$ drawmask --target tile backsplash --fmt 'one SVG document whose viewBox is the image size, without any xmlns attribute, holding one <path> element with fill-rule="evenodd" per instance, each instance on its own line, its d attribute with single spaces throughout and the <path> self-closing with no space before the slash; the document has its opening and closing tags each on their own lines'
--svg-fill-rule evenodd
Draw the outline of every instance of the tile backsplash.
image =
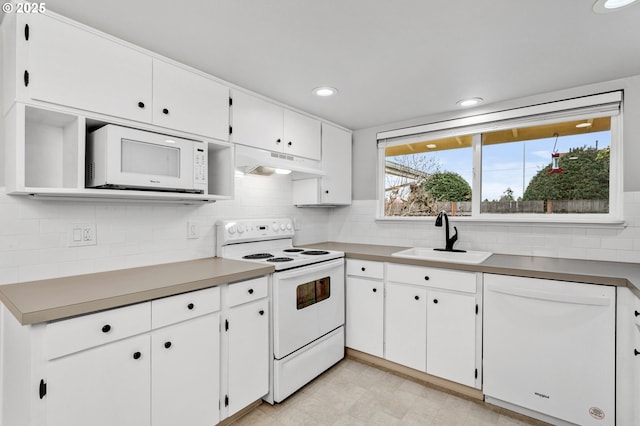
<svg viewBox="0 0 640 426">
<path fill-rule="evenodd" d="M 295 244 L 302 244 L 327 240 L 329 213 L 328 209 L 298 209 L 291 204 L 292 182 L 289 176 L 243 176 L 236 178 L 236 199 L 201 205 L 58 201 L 42 201 L 21 196 L 8 196 L 0 187 L 0 284 L 28 281 L 210 257 L 215 255 L 215 221 L 222 219 L 262 217 L 293 217 L 296 228 Z M 96 224 L 97 245 L 69 248 L 71 224 Z M 196 222 L 200 238 L 187 240 L 187 222 Z"/>
<path fill-rule="evenodd" d="M 244 176 L 236 178 L 236 199 L 195 206 L 163 204 L 57 201 L 41 201 L 21 196 L 7 196 L 0 187 L 0 284 L 4 284 L 210 257 L 215 255 L 215 222 L 220 219 L 262 217 L 292 217 L 296 228 L 295 244 L 301 245 L 328 240 L 406 246 L 435 246 L 443 241 L 442 229 L 434 227 L 431 222 L 403 223 L 375 220 L 376 200 L 355 200 L 351 206 L 335 208 L 297 208 L 291 203 L 292 184 L 289 176 Z M 624 193 L 624 213 L 626 228 L 609 228 L 512 225 L 469 223 L 455 223 L 460 233 L 458 247 L 499 253 L 631 262 L 640 262 L 640 192 Z M 96 224 L 97 245 L 69 248 L 71 224 Z M 196 222 L 200 238 L 187 239 L 187 222 Z"/>
<path fill-rule="evenodd" d="M 479 250 L 505 254 L 615 261 L 640 263 L 640 192 L 626 192 L 623 198 L 623 211 L 626 227 L 609 227 L 511 224 L 455 222 L 460 235 L 456 247 L 472 250 Z M 376 200 L 356 200 L 351 207 L 335 210 L 331 216 L 328 239 L 333 241 L 408 246 L 437 247 L 444 244 L 444 228 L 436 228 L 433 221 L 423 222 L 375 221 Z"/>
</svg>

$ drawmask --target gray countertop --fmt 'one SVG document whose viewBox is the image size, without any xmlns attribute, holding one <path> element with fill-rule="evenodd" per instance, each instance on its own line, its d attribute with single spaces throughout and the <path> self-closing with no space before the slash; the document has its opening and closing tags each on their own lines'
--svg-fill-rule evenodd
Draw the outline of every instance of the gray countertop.
<svg viewBox="0 0 640 426">
<path fill-rule="evenodd" d="M 316 244 L 306 246 L 311 248 L 344 251 L 346 257 L 359 259 L 437 267 L 452 269 L 538 278 L 554 279 L 587 283 L 620 286 L 628 286 L 634 293 L 640 297 L 640 264 L 629 263 L 555 258 L 494 254 L 482 263 L 473 265 L 410 259 L 395 257 L 391 254 L 409 247 L 330 242 Z"/>
<path fill-rule="evenodd" d="M 22 325 L 26 325 L 55 320 L 141 302 L 236 281 L 244 280 L 274 272 L 274 267 L 261 264 L 216 258 L 196 260 L 29 282 L 0 286 L 0 300 Z M 618 286 L 627 286 L 640 298 L 640 264 L 494 254 L 482 263 L 475 265 L 440 262 L 393 257 L 392 253 L 408 248 L 391 246 L 332 242 L 304 245 L 311 248 L 343 251 L 348 258 L 418 265 L 470 271 Z"/>
<path fill-rule="evenodd" d="M 98 273 L 4 285 L 0 287 L 0 300 L 22 325 L 32 324 L 60 319 L 142 302 L 154 299 L 215 286 L 225 283 L 249 279 L 273 272 L 274 266 L 216 258 L 194 260 Z"/>
</svg>

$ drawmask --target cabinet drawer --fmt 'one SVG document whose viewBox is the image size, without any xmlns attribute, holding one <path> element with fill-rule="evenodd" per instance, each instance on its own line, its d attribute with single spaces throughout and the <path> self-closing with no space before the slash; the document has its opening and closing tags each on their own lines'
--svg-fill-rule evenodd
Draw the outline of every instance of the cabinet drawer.
<svg viewBox="0 0 640 426">
<path fill-rule="evenodd" d="M 476 273 L 449 270 L 445 269 L 404 265 L 389 263 L 387 266 L 387 280 L 390 281 L 431 287 L 456 291 L 472 293 L 476 293 Z"/>
<path fill-rule="evenodd" d="M 190 292 L 151 301 L 151 320 L 152 328 L 157 328 L 183 321 L 220 310 L 220 287 L 212 287 L 207 289 Z"/>
<path fill-rule="evenodd" d="M 228 298 L 227 303 L 229 307 L 239 305 L 244 303 L 262 298 L 267 297 L 268 293 L 268 280 L 267 276 L 262 276 L 262 277 L 230 284 L 228 288 Z"/>
<path fill-rule="evenodd" d="M 46 327 L 46 353 L 47 359 L 51 359 L 142 333 L 150 330 L 150 321 L 151 317 L 150 302 L 146 302 L 121 308 L 113 309 L 60 321 L 49 323 Z"/>
<path fill-rule="evenodd" d="M 347 259 L 347 275 L 356 276 L 379 279 L 384 279 L 384 265 L 382 262 L 370 261 L 354 259 Z"/>
</svg>

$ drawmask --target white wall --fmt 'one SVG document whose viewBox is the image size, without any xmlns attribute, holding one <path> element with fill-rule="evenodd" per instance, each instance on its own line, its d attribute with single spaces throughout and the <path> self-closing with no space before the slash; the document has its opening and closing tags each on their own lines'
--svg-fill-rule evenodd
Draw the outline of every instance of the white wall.
<svg viewBox="0 0 640 426">
<path fill-rule="evenodd" d="M 327 240 L 329 213 L 328 209 L 299 209 L 293 206 L 291 200 L 292 185 L 290 176 L 245 176 L 236 178 L 235 200 L 197 206 L 100 202 L 40 201 L 21 196 L 7 196 L 0 187 L 0 284 L 4 284 L 134 267 L 210 257 L 215 255 L 214 223 L 221 219 L 264 217 L 292 217 L 297 225 L 295 244 L 302 244 Z M 69 228 L 72 223 L 95 223 L 97 227 L 97 245 L 84 247 L 68 247 Z M 199 224 L 200 239 L 187 240 L 187 221 L 195 221 Z"/>
<path fill-rule="evenodd" d="M 496 253 L 631 262 L 640 262 L 640 168 L 636 165 L 640 155 L 640 98 L 640 75 L 628 78 L 549 93 L 478 108 L 472 113 L 466 110 L 465 115 L 482 113 L 622 89 L 624 93 L 623 144 L 624 172 L 623 216 L 626 222 L 626 228 L 609 228 L 550 226 L 508 225 L 500 223 L 466 223 L 451 221 L 458 228 L 460 235 L 457 245 L 461 248 L 492 251 Z M 434 228 L 434 219 L 417 222 L 402 222 L 376 221 L 376 172 L 377 157 L 376 136 L 377 132 L 461 117 L 463 113 L 456 111 L 360 130 L 354 132 L 353 196 L 355 201 L 351 207 L 337 209 L 332 212 L 328 238 L 335 241 L 370 243 L 406 246 L 441 246 L 444 240 L 442 228 Z"/>
</svg>

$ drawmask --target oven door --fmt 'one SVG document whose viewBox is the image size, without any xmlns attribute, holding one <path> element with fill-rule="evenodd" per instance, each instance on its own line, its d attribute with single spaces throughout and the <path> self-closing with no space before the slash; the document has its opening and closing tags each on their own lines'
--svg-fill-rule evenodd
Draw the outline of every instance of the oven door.
<svg viewBox="0 0 640 426">
<path fill-rule="evenodd" d="M 339 327 L 344 325 L 345 310 L 344 289 L 344 261 L 343 258 L 281 272 L 274 273 L 273 283 L 274 355 L 276 359 L 281 359 L 295 351 Z"/>
</svg>

